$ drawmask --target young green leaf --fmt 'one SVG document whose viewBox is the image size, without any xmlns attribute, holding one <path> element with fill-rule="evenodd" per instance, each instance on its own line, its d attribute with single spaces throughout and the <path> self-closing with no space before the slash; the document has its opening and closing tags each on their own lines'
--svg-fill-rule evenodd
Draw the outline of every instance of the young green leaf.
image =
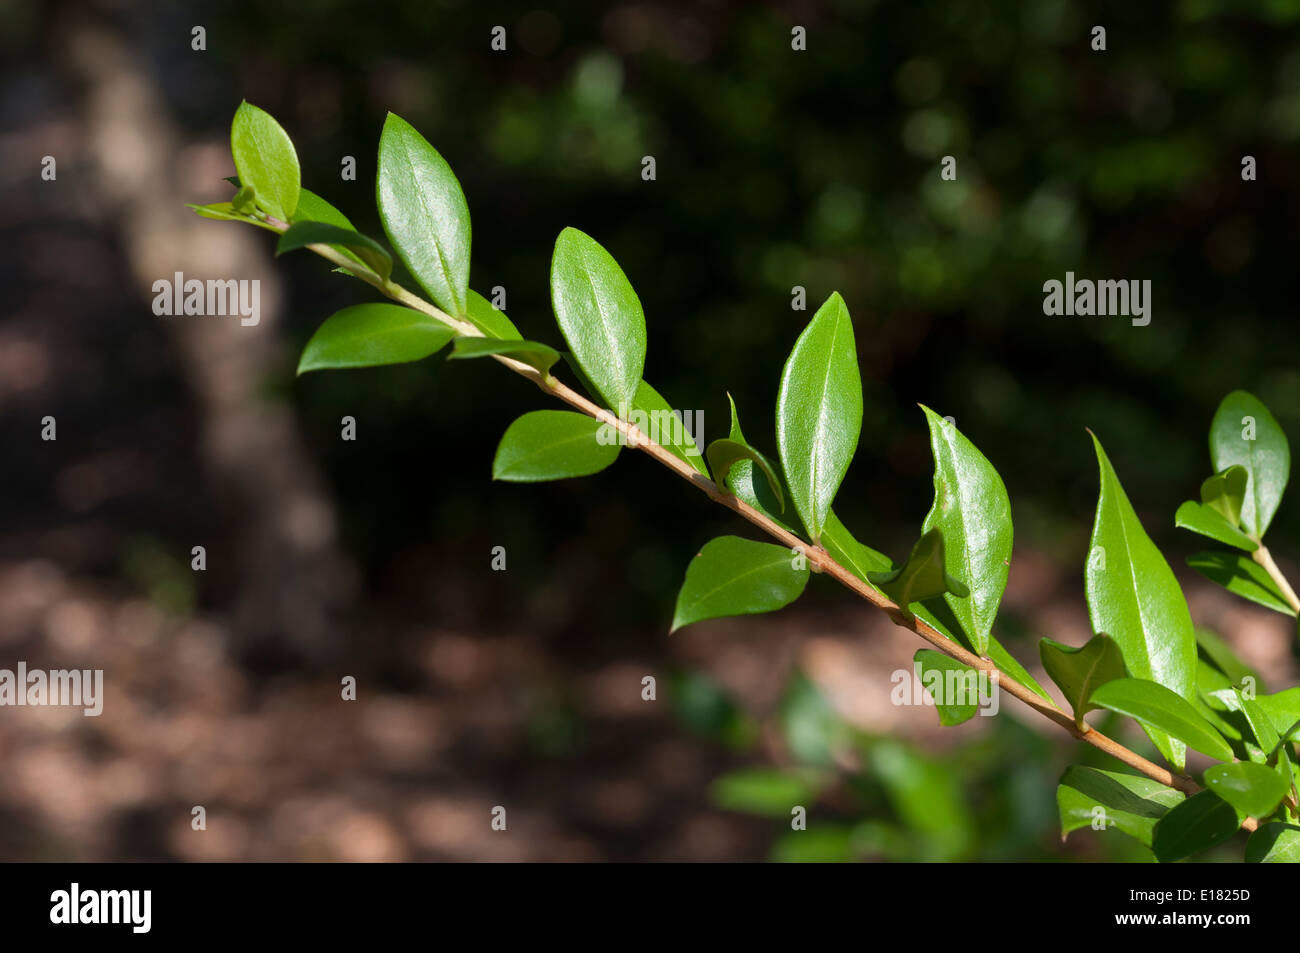
<svg viewBox="0 0 1300 953">
<path fill-rule="evenodd" d="M 733 465 L 743 460 L 749 460 L 761 470 L 773 495 L 784 512 L 784 496 L 780 481 L 770 461 L 762 454 L 751 446 L 745 438 L 741 429 L 734 400 L 728 392 L 731 414 L 730 436 L 712 441 L 705 452 L 709 466 L 718 482 L 725 487 L 727 478 Z"/>
<path fill-rule="evenodd" d="M 1105 683 L 1094 690 L 1089 699 L 1090 706 L 1105 708 L 1138 720 L 1144 727 L 1169 736 L 1220 761 L 1230 761 L 1234 758 L 1231 748 L 1209 722 L 1187 701 L 1167 688 L 1152 681 L 1134 678 L 1122 678 Z"/>
<path fill-rule="evenodd" d="M 235 195 L 231 200 L 231 206 L 238 212 L 244 214 L 252 214 L 255 210 L 255 190 L 250 186 L 244 186 L 239 188 Z"/>
<path fill-rule="evenodd" d="M 299 162 L 293 144 L 285 130 L 268 113 L 245 101 L 238 108 L 232 124 L 231 145 L 235 166 L 242 186 L 254 188 L 257 203 L 268 215 L 287 223 L 296 211 L 301 187 Z"/>
<path fill-rule="evenodd" d="M 1200 491 L 1202 503 L 1218 512 L 1233 527 L 1240 527 L 1242 510 L 1249 479 L 1249 472 L 1243 466 L 1234 465 L 1206 479 L 1202 484 Z"/>
<path fill-rule="evenodd" d="M 476 291 L 470 289 L 467 313 L 467 319 L 488 336 L 508 340 L 523 340 L 521 334 L 507 316 Z"/>
<path fill-rule="evenodd" d="M 1238 390 L 1227 395 L 1216 410 L 1211 426 L 1209 441 L 1213 466 L 1218 474 L 1237 464 L 1248 471 L 1248 480 L 1241 506 L 1240 525 L 1255 540 L 1262 538 L 1274 516 L 1289 477 L 1290 459 L 1288 442 L 1282 429 L 1266 406 L 1250 393 Z"/>
<path fill-rule="evenodd" d="M 1207 790 L 1195 794 L 1170 810 L 1155 826 L 1152 847 L 1159 861 L 1168 863 L 1183 859 L 1227 841 L 1237 832 L 1244 817 L 1232 806 L 1212 791 Z"/>
<path fill-rule="evenodd" d="M 806 586 L 809 572 L 806 568 L 795 568 L 795 555 L 786 547 L 752 541 L 732 536 L 725 536 L 707 542 L 690 564 L 678 597 L 671 632 L 696 622 L 712 618 L 769 612 L 781 608 L 797 599 Z"/>
<path fill-rule="evenodd" d="M 774 494 L 766 478 L 752 461 L 742 460 L 733 464 L 725 481 L 727 487 L 738 498 L 760 512 L 779 526 L 797 536 L 805 535 L 792 509 L 781 509 L 785 498 L 778 499 Z M 824 534 L 822 544 L 830 552 L 830 546 Z M 886 567 L 890 565 L 887 560 Z"/>
<path fill-rule="evenodd" d="M 1256 817 L 1264 817 L 1272 813 L 1287 792 L 1287 785 L 1276 771 L 1264 765 L 1250 762 L 1236 762 L 1213 765 L 1205 770 L 1204 778 L 1207 788 L 1234 807 L 1239 814 Z"/>
<path fill-rule="evenodd" d="M 311 245 L 316 244 L 345 248 L 353 252 L 353 256 L 368 267 L 382 279 L 387 279 L 392 271 L 392 258 L 385 249 L 372 239 L 355 231 L 327 223 L 299 219 L 282 234 L 276 249 L 276 256 Z"/>
<path fill-rule="evenodd" d="M 1276 822 L 1262 825 L 1251 835 L 1247 843 L 1244 858 L 1247 863 L 1300 863 L 1300 826 Z"/>
<path fill-rule="evenodd" d="M 500 442 L 493 461 L 493 479 L 515 482 L 533 482 L 555 480 L 588 475 L 598 472 L 614 462 L 620 450 L 618 443 L 604 442 L 601 428 L 606 425 L 586 415 L 568 411 L 543 410 L 526 413 L 514 421 L 507 429 Z"/>
<path fill-rule="evenodd" d="M 550 282 L 553 309 L 563 335 L 578 363 L 607 405 L 622 417 L 632 408 L 643 370 L 646 350 L 646 327 L 642 304 L 621 268 L 607 250 L 586 234 L 574 228 L 565 228 L 558 236 L 553 253 Z"/>
<path fill-rule="evenodd" d="M 1085 577 L 1088 606 L 1093 630 L 1110 634 L 1120 648 L 1129 674 L 1158 683 L 1187 700 L 1194 698 L 1196 665 L 1195 634 L 1186 600 L 1168 564 L 1141 525 L 1102 446 L 1094 434 L 1093 439 L 1100 470 L 1100 490 Z M 1153 728 L 1146 732 L 1158 749 L 1180 771 L 1184 766 L 1182 743 Z"/>
<path fill-rule="evenodd" d="M 914 673 L 935 704 L 941 726 L 953 726 L 963 723 L 975 715 L 983 698 L 988 699 L 995 690 L 989 676 L 938 651 L 923 648 L 914 654 Z"/>
<path fill-rule="evenodd" d="M 838 293 L 833 293 L 817 312 L 797 340 L 783 370 L 777 402 L 777 440 L 780 457 L 794 506 L 815 544 L 819 541 L 835 496 L 856 450 L 862 422 L 862 391 L 851 319 L 846 305 Z"/>
<path fill-rule="evenodd" d="M 1186 561 L 1191 568 L 1237 595 L 1278 612 L 1292 616 L 1296 614 L 1279 591 L 1266 570 L 1248 557 L 1221 551 L 1207 551 L 1190 555 Z"/>
<path fill-rule="evenodd" d="M 208 219 L 237 221 L 258 226 L 270 230 L 274 231 L 274 228 L 248 214 L 235 209 L 231 202 L 221 202 L 202 205 L 186 203 L 186 207 L 193 210 L 200 216 Z"/>
<path fill-rule="evenodd" d="M 1261 684 L 1262 680 L 1258 672 L 1241 660 L 1228 644 L 1215 633 L 1199 625 L 1195 630 L 1198 652 L 1201 657 L 1206 660 L 1232 684 L 1238 686 L 1244 685 L 1247 678 L 1253 679 L 1256 685 Z"/>
<path fill-rule="evenodd" d="M 559 352 L 543 343 L 520 340 L 505 340 L 493 338 L 461 336 L 455 339 L 453 350 L 448 359 L 464 359 L 495 355 L 503 355 L 523 362 L 535 368 L 545 377 L 549 377 L 549 370 L 559 359 Z"/>
<path fill-rule="evenodd" d="M 297 209 L 293 216 L 294 221 L 302 220 L 326 223 L 340 228 L 356 231 L 350 220 L 339 210 L 325 199 L 308 189 L 302 187 L 300 191 Z"/>
<path fill-rule="evenodd" d="M 1045 670 L 1062 691 L 1074 712 L 1076 724 L 1081 728 L 1085 728 L 1084 715 L 1097 706 L 1088 700 L 1096 688 L 1110 681 L 1127 677 L 1120 649 L 1108 635 L 1102 633 L 1093 637 L 1083 647 L 1073 647 L 1045 638 L 1040 641 L 1040 655 Z"/>
<path fill-rule="evenodd" d="M 683 419 L 654 388 L 643 380 L 638 384 L 629 421 L 634 424 L 646 435 L 688 463 L 705 477 L 710 476 L 694 434 L 687 433 Z"/>
<path fill-rule="evenodd" d="M 1176 512 L 1175 519 L 1176 527 L 1186 529 L 1230 546 L 1250 552 L 1256 550 L 1259 544 L 1226 520 L 1220 511 L 1206 504 L 1188 500 L 1181 504 Z"/>
<path fill-rule="evenodd" d="M 985 656 L 991 630 L 1007 582 L 1012 545 L 1012 527 L 1009 498 L 1001 477 L 979 450 L 949 422 L 922 405 L 928 423 L 935 466 L 934 479 L 935 497 L 922 529 L 939 528 L 944 534 L 946 564 L 950 574 L 961 578 L 971 590 L 965 599 L 950 592 L 943 597 L 971 640 L 977 654 Z"/>
<path fill-rule="evenodd" d="M 450 342 L 454 334 L 453 330 L 421 312 L 393 304 L 369 303 L 343 308 L 326 320 L 311 337 L 303 351 L 297 370 L 298 375 L 314 370 L 368 367 L 418 361 L 436 352 Z"/>
<path fill-rule="evenodd" d="M 1057 792 L 1057 799 L 1063 841 L 1070 832 L 1086 827 L 1119 830 L 1150 848 L 1156 823 L 1173 808 L 1185 800 L 1184 794 L 1149 778 L 1101 770 L 1074 764 L 1061 777 Z"/>
<path fill-rule="evenodd" d="M 386 235 L 409 272 L 440 308 L 455 317 L 465 318 L 468 305 L 468 279 L 470 266 L 471 228 L 469 210 L 458 180 L 443 157 L 405 120 L 389 112 L 381 134 L 378 159 L 377 199 L 380 216 Z"/>
<path fill-rule="evenodd" d="M 868 573 L 868 580 L 892 599 L 907 614 L 912 615 L 911 604 L 924 601 L 949 592 L 965 597 L 969 591 L 962 581 L 952 578 L 945 570 L 944 541 L 942 530 L 935 528 L 925 532 L 914 546 L 905 563 L 896 570 Z"/>
</svg>

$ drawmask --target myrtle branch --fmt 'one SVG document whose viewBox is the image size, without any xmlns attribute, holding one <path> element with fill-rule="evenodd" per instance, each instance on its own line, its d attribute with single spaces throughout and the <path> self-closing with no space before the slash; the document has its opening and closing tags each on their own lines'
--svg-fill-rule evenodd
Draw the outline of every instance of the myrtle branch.
<svg viewBox="0 0 1300 953">
<path fill-rule="evenodd" d="M 621 419 L 548 374 L 525 363 L 502 355 L 492 355 L 497 361 L 536 384 L 543 391 L 588 416 L 618 429 L 630 447 L 638 448 L 703 492 L 713 501 L 735 512 L 776 540 L 804 554 L 812 571 L 826 574 L 887 614 L 896 625 L 906 628 L 944 654 L 997 680 L 998 685 L 1018 700 L 1080 741 L 1090 744 L 1162 784 L 1190 795 L 1202 790 L 1189 776 L 1169 771 L 1089 726 L 1079 727 L 1074 718 L 1000 670 L 994 661 L 977 655 L 909 613 L 840 564 L 821 546 L 811 545 L 697 471 L 689 463 L 650 438 L 635 425 Z M 306 247 L 401 304 L 416 309 L 467 337 L 486 337 L 479 328 L 452 316 L 392 280 L 384 278 L 328 245 L 314 244 Z M 263 219 L 271 229 L 283 233 L 289 225 L 267 215 Z M 1272 575 L 1277 569 L 1262 546 L 1262 564 Z M 1256 819 L 1247 816 L 1240 827 L 1253 832 L 1258 826 Z M 1290 601 L 1295 602 L 1295 593 L 1285 586 Z"/>
</svg>

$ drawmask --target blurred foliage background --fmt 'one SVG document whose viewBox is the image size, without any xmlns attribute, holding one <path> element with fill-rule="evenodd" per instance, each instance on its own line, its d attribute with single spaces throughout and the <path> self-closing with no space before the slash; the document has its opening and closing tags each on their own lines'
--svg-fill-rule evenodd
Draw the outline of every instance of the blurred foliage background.
<svg viewBox="0 0 1300 953">
<path fill-rule="evenodd" d="M 526 336 L 559 345 L 546 286 L 552 241 L 566 224 L 591 233 L 617 257 L 645 304 L 650 340 L 646 377 L 678 408 L 703 409 L 709 438 L 725 433 L 730 390 L 752 442 L 774 450 L 772 413 L 781 366 L 804 321 L 831 290 L 842 292 L 854 317 L 867 406 L 860 447 L 836 507 L 860 539 L 900 557 L 931 501 L 930 456 L 919 401 L 951 416 L 1001 471 L 1012 498 L 1017 551 L 1035 575 L 1013 574 L 1002 641 L 1029 663 L 1044 619 L 1083 620 L 1082 566 L 1098 484 L 1085 426 L 1100 435 L 1149 531 L 1192 590 L 1182 559 L 1198 545 L 1173 533 L 1172 513 L 1207 474 L 1206 426 L 1221 396 L 1239 386 L 1260 395 L 1294 439 L 1300 437 L 1300 335 L 1294 334 L 1293 231 L 1300 199 L 1300 0 L 1189 0 L 1152 4 L 1011 0 L 547 3 L 308 0 L 6 3 L 2 8 L 5 274 L 12 306 L 1 423 L 6 446 L 26 448 L 47 405 L 70 412 L 57 452 L 22 451 L 6 463 L 2 554 L 16 567 L 40 559 L 116 593 L 141 594 L 168 619 L 214 619 L 247 677 L 335 674 L 338 658 L 363 659 L 387 691 L 429 691 L 403 653 L 443 629 L 469 632 L 492 652 L 511 652 L 493 633 L 524 631 L 553 680 L 518 712 L 520 739 L 506 760 L 480 764 L 484 787 L 536 760 L 604 765 L 591 715 L 571 689 L 586 674 L 633 659 L 656 665 L 676 720 L 657 729 L 710 753 L 682 808 L 718 825 L 734 809 L 778 819 L 748 823 L 724 857 L 998 859 L 1058 857 L 1053 788 L 1072 746 L 1014 718 L 993 718 L 955 746 L 932 738 L 933 710 L 904 712 L 926 737 L 895 737 L 848 725 L 804 675 L 793 648 L 808 631 L 863 638 L 848 595 L 816 584 L 779 634 L 768 620 L 666 636 L 675 590 L 690 556 L 713 535 L 748 529 L 630 453 L 603 476 L 547 486 L 494 485 L 487 477 L 496 440 L 516 414 L 541 406 L 531 386 L 483 365 L 419 365 L 294 379 L 296 354 L 324 316 L 369 296 L 310 256 L 288 256 L 273 266 L 286 279 L 273 352 L 256 381 L 257 406 L 289 413 L 338 521 L 338 548 L 354 566 L 354 595 L 340 612 L 341 643 L 328 651 L 273 653 L 242 643 L 229 610 L 244 582 L 231 566 L 197 579 L 187 568 L 191 541 L 229 532 L 199 448 L 205 395 L 180 365 L 166 327 L 125 277 L 128 255 L 109 215 L 86 214 L 75 160 L 61 167 L 73 190 L 48 198 L 33 171 L 53 128 L 75 141 L 96 94 L 66 68 L 86 54 L 70 25 L 91 18 L 119 37 L 178 135 L 168 168 L 198 168 L 194 144 L 219 150 L 242 97 L 272 112 L 295 138 L 306 183 L 378 237 L 373 185 L 377 136 L 388 109 L 413 122 L 457 170 L 474 216 L 472 287 L 507 289 L 507 311 Z M 1076 277 L 1151 279 L 1155 302 L 1147 328 L 1120 317 L 1044 317 L 1042 283 Z M 58 475 L 78 463 L 76 440 L 138 453 L 158 477 L 70 507 Z M 783 681 L 764 713 L 720 672 L 711 633 L 729 633 Z M 72 332 L 40 346 L 82 357 L 23 387 L 36 351 L 22 321 L 64 311 Z M 640 857 L 662 832 L 647 821 L 585 831 L 595 856 Z M 1073 856 L 1138 857 L 1119 836 L 1072 837 Z M 808 832 L 779 835 L 795 796 L 824 805 Z M 1273 534 L 1296 540 L 1300 511 L 1284 503 Z M 219 164 L 190 202 L 225 198 Z M 358 419 L 359 442 L 338 440 L 342 415 Z M 488 571 L 494 545 L 508 550 L 508 573 Z M 957 158 L 957 181 L 939 180 L 943 156 Z M 1092 25 L 1107 27 L 1107 50 L 1090 49 Z M 792 287 L 806 287 L 809 311 L 791 310 Z M 357 181 L 340 180 L 342 157 L 356 157 Z M 1244 155 L 1258 160 L 1258 180 L 1241 181 Z M 792 27 L 807 28 L 807 51 L 791 50 Z M 506 52 L 489 47 L 495 25 L 507 28 Z M 207 50 L 190 49 L 193 26 L 206 27 Z M 7 644 L 43 638 L 35 622 Z M 656 180 L 642 180 L 642 157 L 655 157 Z M 98 90 L 129 115 L 137 102 Z M 887 693 L 884 675 L 860 690 Z M 1249 609 L 1241 633 L 1263 626 Z"/>
</svg>

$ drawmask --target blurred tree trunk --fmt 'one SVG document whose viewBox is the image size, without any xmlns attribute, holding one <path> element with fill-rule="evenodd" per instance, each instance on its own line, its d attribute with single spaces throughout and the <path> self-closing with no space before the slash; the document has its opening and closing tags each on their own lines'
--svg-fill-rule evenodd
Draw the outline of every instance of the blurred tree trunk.
<svg viewBox="0 0 1300 953">
<path fill-rule="evenodd" d="M 230 623 L 234 647 L 240 654 L 321 662 L 335 655 L 343 645 L 339 614 L 353 601 L 355 570 L 336 546 L 335 514 L 319 473 L 299 437 L 291 408 L 262 395 L 263 382 L 282 370 L 282 345 L 276 335 L 283 287 L 271 267 L 268 245 L 251 229 L 199 218 L 183 204 L 194 200 L 180 153 L 184 146 L 146 67 L 150 60 L 95 2 L 63 3 L 53 20 L 52 53 L 63 75 L 76 87 L 88 162 L 96 180 L 87 194 L 97 205 L 86 211 L 119 236 L 141 301 L 152 301 L 152 282 L 182 271 L 186 277 L 256 279 L 261 283 L 261 323 L 245 328 L 238 318 L 163 317 L 183 362 L 182 371 L 201 407 L 201 464 L 218 502 L 228 539 L 206 545 L 209 572 L 235 581 Z"/>
</svg>

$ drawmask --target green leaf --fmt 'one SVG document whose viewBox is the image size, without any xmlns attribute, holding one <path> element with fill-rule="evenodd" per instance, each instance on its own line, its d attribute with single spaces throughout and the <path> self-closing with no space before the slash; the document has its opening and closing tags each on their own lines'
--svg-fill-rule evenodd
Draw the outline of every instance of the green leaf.
<svg viewBox="0 0 1300 953">
<path fill-rule="evenodd" d="M 1250 762 L 1236 762 L 1213 765 L 1205 770 L 1204 779 L 1207 788 L 1234 807 L 1239 814 L 1257 817 L 1264 817 L 1272 813 L 1287 792 L 1287 785 L 1276 771 L 1264 765 Z"/>
<path fill-rule="evenodd" d="M 733 465 L 725 482 L 727 486 L 735 496 L 757 510 L 778 525 L 797 536 L 804 534 L 793 511 L 782 509 L 783 500 L 776 497 L 766 479 L 752 461 L 742 460 Z M 823 535 L 823 546 L 830 551 L 830 547 Z"/>
<path fill-rule="evenodd" d="M 468 293 L 469 297 L 467 317 L 471 322 L 488 336 L 508 340 L 523 340 L 521 334 L 507 316 L 476 291 L 470 289 Z"/>
<path fill-rule="evenodd" d="M 1200 490 L 1201 502 L 1218 512 L 1232 527 L 1239 527 L 1241 523 L 1241 515 L 1250 474 L 1243 466 L 1234 465 L 1208 478 L 1203 482 Z"/>
<path fill-rule="evenodd" d="M 1082 647 L 1072 647 L 1044 637 L 1040 642 L 1040 654 L 1043 665 L 1048 674 L 1061 689 L 1073 709 L 1077 726 L 1084 728 L 1084 715 L 1097 706 L 1088 700 L 1097 687 L 1113 680 L 1125 678 L 1127 674 L 1119 648 L 1109 636 L 1103 633 L 1095 636 Z"/>
<path fill-rule="evenodd" d="M 816 796 L 816 788 L 806 780 L 791 774 L 770 769 L 748 769 L 725 774 L 714 781 L 710 789 L 712 801 L 723 809 L 767 816 L 789 818 L 795 806 L 809 807 Z"/>
<path fill-rule="evenodd" d="M 308 189 L 301 188 L 297 209 L 293 217 L 294 221 L 302 220 L 326 223 L 337 227 L 354 231 L 356 230 L 350 220 L 339 210 L 325 199 Z"/>
<path fill-rule="evenodd" d="M 549 370 L 559 359 L 560 355 L 556 350 L 543 343 L 520 340 L 505 340 L 494 338 L 461 336 L 455 339 L 453 350 L 448 359 L 464 359 L 495 355 L 503 355 L 523 362 L 537 369 L 544 377 L 549 375 Z"/>
<path fill-rule="evenodd" d="M 186 207 L 193 210 L 201 217 L 211 219 L 237 221 L 255 225 L 272 230 L 269 226 L 249 215 L 236 210 L 231 202 L 220 202 L 203 205 L 186 203 Z"/>
<path fill-rule="evenodd" d="M 1255 700 L 1258 706 L 1266 715 L 1281 737 L 1294 741 L 1300 741 L 1300 706 L 1300 687 L 1295 687 L 1269 695 L 1258 695 Z"/>
<path fill-rule="evenodd" d="M 727 535 L 707 542 L 690 564 L 678 597 L 671 631 L 705 619 L 775 611 L 794 601 L 804 590 L 809 574 L 808 569 L 795 569 L 793 551 L 784 547 Z"/>
<path fill-rule="evenodd" d="M 1133 718 L 1147 727 L 1172 737 L 1220 761 L 1230 761 L 1234 758 L 1231 748 L 1207 720 L 1190 703 L 1167 688 L 1154 682 L 1136 678 L 1124 678 L 1108 682 L 1095 689 L 1090 698 L 1092 707 L 1102 707 Z"/>
<path fill-rule="evenodd" d="M 291 139 L 279 123 L 263 110 L 245 101 L 239 107 L 232 122 L 231 141 L 232 154 L 240 182 L 255 190 L 257 204 L 269 215 L 287 224 L 297 209 L 301 187 L 299 162 Z"/>
<path fill-rule="evenodd" d="M 586 234 L 574 228 L 566 228 L 559 234 L 554 248 L 550 278 L 552 303 L 558 324 L 574 356 L 601 398 L 620 416 L 626 415 L 633 406 L 644 366 L 646 347 L 646 327 L 642 304 L 621 268 L 607 250 Z"/>
<path fill-rule="evenodd" d="M 1141 525 L 1104 450 L 1094 434 L 1093 439 L 1100 470 L 1100 491 L 1085 574 L 1088 605 L 1093 631 L 1108 633 L 1119 646 L 1128 672 L 1135 677 L 1156 682 L 1190 702 L 1195 693 L 1196 647 L 1194 630 L 1186 600 L 1171 569 Z M 1180 772 L 1185 764 L 1182 743 L 1158 730 L 1147 729 L 1147 734 L 1160 751 Z"/>
<path fill-rule="evenodd" d="M 817 312 L 797 340 L 783 370 L 778 397 L 776 421 L 779 453 L 793 504 L 814 543 L 819 543 L 831 506 L 857 447 L 862 422 L 862 391 L 851 319 L 846 305 L 838 293 L 833 293 Z"/>
<path fill-rule="evenodd" d="M 471 241 L 470 213 L 458 180 L 443 157 L 405 120 L 389 112 L 381 134 L 378 159 L 377 202 L 385 233 L 409 272 L 441 309 L 462 319 L 467 313 Z"/>
<path fill-rule="evenodd" d="M 1266 571 L 1249 557 L 1221 551 L 1207 551 L 1190 555 L 1186 560 L 1190 567 L 1219 585 L 1244 598 L 1284 614 L 1294 616 L 1295 614 Z"/>
<path fill-rule="evenodd" d="M 683 420 L 660 394 L 643 379 L 637 387 L 629 420 L 651 439 L 668 449 L 705 476 L 709 476 L 699 447 L 693 435 L 687 433 Z"/>
<path fill-rule="evenodd" d="M 1240 659 L 1227 643 L 1222 640 L 1216 633 L 1199 625 L 1195 630 L 1198 652 L 1206 660 L 1231 683 L 1238 686 L 1244 685 L 1247 678 L 1253 679 L 1256 684 L 1261 684 L 1262 680 L 1255 670 Z"/>
<path fill-rule="evenodd" d="M 508 427 L 499 444 L 493 463 L 493 478 L 515 482 L 532 482 L 562 479 L 587 475 L 599 472 L 614 462 L 620 449 L 617 443 L 602 443 L 602 423 L 592 418 L 576 412 L 545 410 L 526 413 L 517 419 Z"/>
<path fill-rule="evenodd" d="M 963 723 L 975 715 L 980 706 L 982 697 L 987 700 L 995 689 L 989 676 L 941 652 L 922 648 L 914 654 L 914 670 L 917 678 L 935 704 L 941 725 L 952 726 Z"/>
<path fill-rule="evenodd" d="M 1227 395 L 1216 410 L 1211 426 L 1209 441 L 1212 463 L 1217 474 L 1237 465 L 1244 467 L 1249 475 L 1241 506 L 1240 523 L 1247 534 L 1257 540 L 1264 535 L 1277 509 L 1289 477 L 1290 459 L 1288 442 L 1283 431 L 1267 407 L 1250 393 L 1238 390 Z"/>
<path fill-rule="evenodd" d="M 911 607 L 915 613 L 916 618 L 923 620 L 949 639 L 973 651 L 969 638 L 957 623 L 946 603 L 939 599 L 932 599 L 924 604 L 915 604 Z M 1044 699 L 1055 705 L 1054 700 L 1010 652 L 1003 647 L 996 637 L 990 636 L 988 648 L 988 656 L 1002 673 L 1030 689 Z"/>
<path fill-rule="evenodd" d="M 944 536 L 946 565 L 950 575 L 964 580 L 971 594 L 963 598 L 947 592 L 943 597 L 975 647 L 976 654 L 985 656 L 991 630 L 1007 582 L 1012 545 L 1012 525 L 1009 499 L 1002 480 L 992 465 L 958 429 L 929 408 L 921 406 L 928 423 L 935 466 L 934 479 L 935 497 L 922 529 L 940 528 Z"/>
<path fill-rule="evenodd" d="M 1276 822 L 1262 825 L 1251 835 L 1247 843 L 1244 860 L 1249 863 L 1300 863 L 1300 826 Z"/>
<path fill-rule="evenodd" d="M 717 482 L 724 486 L 733 465 L 743 460 L 749 460 L 761 470 L 773 495 L 779 504 L 780 510 L 784 513 L 784 495 L 780 481 L 771 463 L 763 454 L 751 447 L 741 431 L 734 400 L 728 392 L 731 414 L 731 426 L 728 438 L 717 439 L 710 443 L 706 452 L 707 460 Z"/>
<path fill-rule="evenodd" d="M 305 347 L 297 369 L 299 375 L 313 370 L 369 367 L 417 361 L 434 353 L 449 343 L 454 335 L 453 330 L 421 312 L 393 304 L 367 303 L 344 308 L 330 317 L 318 328 Z"/>
<path fill-rule="evenodd" d="M 1206 504 L 1189 501 L 1182 502 L 1175 514 L 1175 527 L 1186 529 L 1230 546 L 1250 552 L 1258 548 L 1259 544 L 1226 520 L 1220 511 Z"/>
<path fill-rule="evenodd" d="M 1191 796 L 1169 811 L 1155 826 L 1152 848 L 1160 862 L 1173 862 L 1211 848 L 1228 840 L 1237 832 L 1243 819 L 1234 808 L 1211 791 L 1206 790 Z"/>
<path fill-rule="evenodd" d="M 386 279 L 391 275 L 392 261 L 387 251 L 375 241 L 353 230 L 322 222 L 307 221 L 299 219 L 282 234 L 276 249 L 276 256 L 311 245 L 320 244 L 349 249 L 354 253 L 352 257 L 358 259 L 382 279 Z"/>
<path fill-rule="evenodd" d="M 863 581 L 873 586 L 868 577 L 871 573 L 890 572 L 895 568 L 889 557 L 858 541 L 846 527 L 832 509 L 823 530 L 822 545 L 836 562 L 843 566 Z"/>
<path fill-rule="evenodd" d="M 945 569 L 943 532 L 935 527 L 925 532 L 914 546 L 906 562 L 896 570 L 868 573 L 868 580 L 878 587 L 906 612 L 911 614 L 910 605 L 950 592 L 963 596 L 969 593 L 964 583 L 949 576 Z"/>
<path fill-rule="evenodd" d="M 250 186 L 244 186 L 239 188 L 235 195 L 231 200 L 231 206 L 238 212 L 244 214 L 251 214 L 255 208 L 255 190 Z"/>
<path fill-rule="evenodd" d="M 1155 824 L 1173 808 L 1185 800 L 1183 793 L 1148 778 L 1073 765 L 1062 776 L 1057 791 L 1057 800 L 1063 840 L 1070 832 L 1087 827 L 1103 830 L 1115 829 L 1151 847 Z"/>
</svg>

